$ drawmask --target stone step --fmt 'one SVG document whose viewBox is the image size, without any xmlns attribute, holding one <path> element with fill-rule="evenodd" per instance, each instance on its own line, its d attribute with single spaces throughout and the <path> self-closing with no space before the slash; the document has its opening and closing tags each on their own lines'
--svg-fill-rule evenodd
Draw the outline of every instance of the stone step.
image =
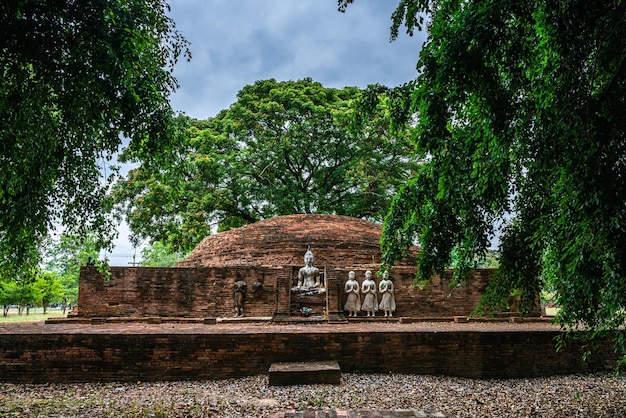
<svg viewBox="0 0 626 418">
<path fill-rule="evenodd" d="M 396 418 L 409 417 L 432 418 L 445 418 L 446 415 L 436 411 L 410 409 L 398 410 L 367 410 L 363 409 L 353 410 L 336 410 L 298 410 L 276 413 L 271 418 Z"/>
<path fill-rule="evenodd" d="M 269 386 L 281 386 L 307 384 L 329 384 L 340 385 L 341 370 L 337 361 L 310 361 L 308 362 L 299 362 L 275 363 L 270 366 L 269 373 Z"/>
</svg>

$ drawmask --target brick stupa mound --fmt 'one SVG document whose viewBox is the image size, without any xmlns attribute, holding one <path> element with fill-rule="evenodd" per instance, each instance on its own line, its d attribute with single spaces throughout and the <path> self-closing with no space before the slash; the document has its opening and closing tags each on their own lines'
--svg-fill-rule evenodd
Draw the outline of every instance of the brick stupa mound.
<svg viewBox="0 0 626 418">
<path fill-rule="evenodd" d="M 346 267 L 379 264 L 381 257 L 379 245 L 382 229 L 379 224 L 347 216 L 320 214 L 300 214 L 270 218 L 239 228 L 207 237 L 195 248 L 191 254 L 176 266 L 181 267 L 253 266 L 274 266 L 303 265 L 303 256 L 309 244 L 315 257 L 314 265 L 319 266 L 329 265 Z M 412 264 L 410 260 L 404 260 L 396 265 Z"/>
</svg>

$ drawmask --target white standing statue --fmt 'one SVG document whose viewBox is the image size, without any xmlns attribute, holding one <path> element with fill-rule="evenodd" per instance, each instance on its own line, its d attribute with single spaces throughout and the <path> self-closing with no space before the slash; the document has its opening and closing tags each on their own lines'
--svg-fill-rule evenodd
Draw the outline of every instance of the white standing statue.
<svg viewBox="0 0 626 418">
<path fill-rule="evenodd" d="M 390 272 L 386 271 L 383 273 L 383 277 L 379 284 L 379 290 L 381 297 L 379 308 L 385 312 L 385 317 L 392 317 L 393 313 L 396 309 L 396 306 L 394 292 L 394 287 L 393 283 L 389 278 L 389 273 Z"/>
<path fill-rule="evenodd" d="M 376 293 L 377 289 L 376 284 L 372 278 L 372 272 L 368 270 L 365 274 L 365 279 L 362 284 L 361 289 L 364 296 L 363 302 L 361 306 L 361 310 L 367 312 L 367 316 L 375 316 L 375 313 L 378 309 L 378 302 Z"/>
<path fill-rule="evenodd" d="M 345 291 L 347 294 L 347 300 L 344 306 L 344 310 L 349 311 L 349 316 L 353 317 L 357 316 L 357 311 L 361 309 L 360 293 L 359 284 L 356 280 L 354 271 L 349 271 L 349 277 L 345 284 Z"/>
</svg>

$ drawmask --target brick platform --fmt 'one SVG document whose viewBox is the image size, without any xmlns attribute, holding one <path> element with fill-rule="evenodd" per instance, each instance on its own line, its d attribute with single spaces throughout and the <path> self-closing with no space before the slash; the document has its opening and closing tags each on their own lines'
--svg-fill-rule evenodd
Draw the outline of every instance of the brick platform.
<svg viewBox="0 0 626 418">
<path fill-rule="evenodd" d="M 306 384 L 328 384 L 339 385 L 341 378 L 341 370 L 337 361 L 318 361 L 316 362 L 302 362 L 280 363 L 275 363 L 270 366 L 269 373 L 269 386 L 282 386 Z"/>
<path fill-rule="evenodd" d="M 341 367 L 342 372 L 391 372 L 483 378 L 533 377 L 614 369 L 617 358 L 609 341 L 600 344 L 601 351 L 586 361 L 582 360 L 584 349 L 577 344 L 569 344 L 559 352 L 555 351 L 554 338 L 561 333 L 558 328 L 547 323 L 470 323 L 439 322 L 397 323 L 297 324 L 274 325 L 261 323 L 178 323 L 158 324 L 136 323 L 112 323 L 104 321 L 101 325 L 73 324 L 14 323 L 0 324 L 0 380 L 7 382 L 145 381 L 232 378 L 267 373 L 271 364 L 279 362 L 316 361 L 335 360 Z"/>
</svg>

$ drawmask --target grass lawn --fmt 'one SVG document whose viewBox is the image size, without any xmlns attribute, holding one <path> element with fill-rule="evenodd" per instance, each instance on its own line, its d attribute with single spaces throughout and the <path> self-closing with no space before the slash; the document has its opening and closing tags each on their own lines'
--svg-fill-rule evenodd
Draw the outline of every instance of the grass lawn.
<svg viewBox="0 0 626 418">
<path fill-rule="evenodd" d="M 22 315 L 18 315 L 18 311 L 17 308 L 11 308 L 8 313 L 8 316 L 5 317 L 0 314 L 0 323 L 7 322 L 18 322 L 41 321 L 49 318 L 56 317 L 63 317 L 64 315 L 62 309 L 56 309 L 48 308 L 46 314 L 43 314 L 43 308 L 38 307 L 36 308 L 31 308 L 29 315 L 26 315 L 26 311 L 24 310 Z"/>
<path fill-rule="evenodd" d="M 553 308 L 546 308 L 546 315 L 549 316 L 554 316 L 558 313 L 559 309 L 560 308 L 555 307 L 551 307 Z"/>
</svg>

